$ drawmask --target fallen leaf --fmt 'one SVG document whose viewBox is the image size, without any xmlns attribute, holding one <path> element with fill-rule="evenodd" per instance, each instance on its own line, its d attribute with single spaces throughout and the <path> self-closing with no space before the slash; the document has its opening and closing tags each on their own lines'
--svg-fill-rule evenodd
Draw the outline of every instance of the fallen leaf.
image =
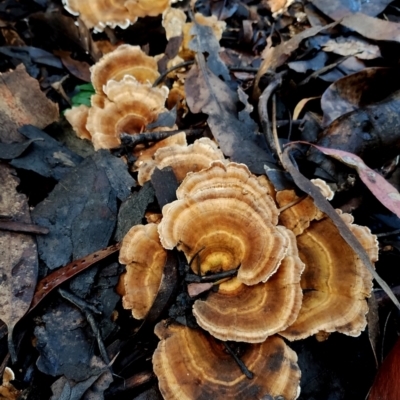
<svg viewBox="0 0 400 400">
<path fill-rule="evenodd" d="M 154 201 L 155 192 L 153 187 L 150 182 L 146 182 L 140 190 L 141 191 L 132 193 L 121 205 L 119 209 L 117 227 L 115 238 L 117 241 L 121 241 L 131 227 L 141 223 L 145 214 L 147 208 L 150 203 Z"/>
<path fill-rule="evenodd" d="M 342 162 L 348 166 L 355 169 L 359 173 L 360 178 L 377 199 L 388 209 L 398 216 L 400 219 L 400 193 L 382 176 L 367 166 L 360 157 L 354 154 L 341 150 L 323 147 L 310 144 L 325 154 L 330 156 Z"/>
<path fill-rule="evenodd" d="M 341 3 L 323 0 L 313 0 L 314 5 L 325 14 L 342 25 L 358 33 L 365 38 L 376 40 L 395 41 L 400 41 L 400 26 L 398 23 L 376 18 L 365 13 L 365 10 L 360 7 L 361 3 L 349 2 L 343 7 L 337 7 Z M 372 15 L 378 15 L 379 12 L 375 14 L 375 9 Z M 383 12 L 385 7 L 381 8 Z M 386 3 L 380 3 L 383 5 Z"/>
<path fill-rule="evenodd" d="M 87 62 L 81 61 L 76 60 L 71 57 L 71 52 L 58 50 L 53 52 L 60 58 L 62 63 L 69 72 L 76 77 L 86 82 L 90 82 L 91 78 L 90 69 L 89 71 L 90 66 Z"/>
<path fill-rule="evenodd" d="M 104 249 L 88 255 L 80 259 L 75 260 L 63 267 L 51 273 L 39 281 L 36 287 L 35 291 L 29 310 L 29 312 L 36 308 L 39 303 L 50 293 L 56 288 L 73 277 L 100 261 L 119 250 L 119 243 L 108 247 Z"/>
<path fill-rule="evenodd" d="M 40 355 L 36 364 L 40 371 L 51 376 L 55 376 L 64 375 L 67 379 L 71 379 L 77 382 L 85 380 L 92 376 L 97 376 L 104 371 L 105 365 L 97 357 L 93 355 L 92 340 L 87 335 L 87 323 L 85 318 L 77 308 L 63 302 L 52 305 L 46 309 L 43 315 L 37 317 L 37 325 L 33 333 L 37 339 L 36 348 Z"/>
<path fill-rule="evenodd" d="M 128 172 L 126 164 L 120 159 L 113 156 L 107 151 L 103 150 L 84 160 L 79 166 L 72 169 L 55 187 L 46 199 L 37 205 L 32 214 L 35 223 L 47 227 L 49 231 L 48 235 L 38 237 L 38 250 L 41 258 L 48 268 L 53 269 L 67 264 L 72 260 L 94 252 L 108 245 L 116 223 L 117 213 L 117 198 L 123 201 L 130 195 L 130 189 L 134 185 L 134 181 Z"/>
<path fill-rule="evenodd" d="M 358 12 L 362 12 L 362 13 L 372 17 L 376 16 L 385 10 L 385 9 L 393 0 L 380 0 L 360 2 L 355 2 L 352 0 L 312 0 L 311 2 L 328 16 L 333 19 L 339 19 L 350 13 Z"/>
<path fill-rule="evenodd" d="M 344 77 L 336 81 L 325 90 L 321 99 L 321 107 L 323 111 L 323 126 L 326 127 L 333 121 L 339 117 L 349 112 L 366 106 L 371 105 L 383 100 L 400 88 L 400 78 L 397 69 L 376 67 L 366 68 L 359 72 Z"/>
<path fill-rule="evenodd" d="M 208 114 L 208 124 L 214 137 L 218 143 L 223 153 L 234 161 L 241 163 L 245 163 L 253 173 L 264 174 L 264 164 L 273 167 L 274 163 L 272 156 L 268 151 L 264 136 L 258 135 L 253 132 L 248 131 L 247 125 L 239 120 L 236 104 L 238 100 L 237 94 L 229 89 L 227 85 L 210 71 L 207 68 L 201 54 L 197 56 L 200 63 L 198 68 L 195 64 L 186 77 L 185 88 L 187 95 L 187 103 L 190 109 L 194 113 L 202 112 Z"/>
<path fill-rule="evenodd" d="M 305 98 L 300 101 L 296 106 L 293 112 L 293 120 L 297 120 L 298 119 L 300 114 L 305 106 L 309 101 L 314 100 L 319 98 L 319 96 L 314 97 L 306 98 Z"/>
<path fill-rule="evenodd" d="M 383 101 L 350 112 L 334 120 L 321 134 L 317 144 L 319 146 L 341 150 L 356 154 L 372 166 L 378 166 L 397 155 L 400 147 L 400 115 L 398 111 L 400 107 L 400 91 L 397 91 Z M 338 170 L 334 162 L 311 147 L 308 157 L 308 159 L 316 164 L 330 176 L 333 181 L 337 181 L 342 185 L 341 180 L 346 179 Z"/>
<path fill-rule="evenodd" d="M 319 70 L 325 66 L 328 59 L 328 55 L 324 52 L 323 51 L 319 51 L 316 56 L 310 59 L 306 60 L 295 61 L 289 62 L 287 63 L 288 67 L 299 73 L 305 73 L 309 70 L 311 70 L 315 71 Z"/>
<path fill-rule="evenodd" d="M 262 54 L 263 60 L 257 73 L 254 84 L 254 89 L 259 95 L 259 90 L 258 85 L 262 75 L 268 72 L 274 72 L 277 68 L 285 63 L 295 50 L 297 50 L 303 40 L 313 36 L 324 30 L 329 29 L 337 25 L 337 21 L 325 26 L 318 26 L 307 29 L 296 35 L 287 41 L 280 44 L 274 47 L 267 45 Z"/>
<path fill-rule="evenodd" d="M 20 142 L 26 139 L 17 130 L 24 125 L 31 124 L 41 129 L 45 127 L 58 119 L 59 113 L 57 104 L 50 101 L 41 91 L 37 80 L 30 77 L 27 73 L 23 65 L 19 65 L 14 71 L 0 74 L 0 142 L 5 143 Z"/>
<path fill-rule="evenodd" d="M 161 170 L 156 167 L 151 177 L 151 182 L 154 188 L 156 197 L 159 205 L 161 209 L 167 204 L 172 202 L 176 200 L 176 191 L 179 185 L 176 177 L 171 167 L 166 167 Z"/>
<path fill-rule="evenodd" d="M 0 231 L 0 313 L 2 321 L 6 323 L 8 328 L 8 334 L 9 350 L 13 361 L 16 362 L 16 354 L 13 343 L 12 338 L 14 328 L 17 323 L 25 314 L 28 310 L 32 299 L 36 284 L 38 269 L 37 249 L 34 237 L 28 234 L 5 231 Z M 27 199 L 23 194 L 19 194 L 16 189 L 19 184 L 19 180 L 15 176 L 15 171 L 11 168 L 4 164 L 0 164 L 0 181 L 2 185 L 0 200 L 0 215 L 16 218 L 22 222 L 31 223 L 31 219 Z"/>
<path fill-rule="evenodd" d="M 31 140 L 27 140 L 22 142 L 12 143 L 0 143 L 0 159 L 6 160 L 10 160 L 19 156 L 37 139 L 33 139 Z"/>
<path fill-rule="evenodd" d="M 73 152 L 54 139 L 46 133 L 31 125 L 27 125 L 20 128 L 18 131 L 33 142 L 28 151 L 13 159 L 10 163 L 13 167 L 22 169 L 31 170 L 45 177 L 51 177 L 56 180 L 60 180 L 64 176 L 73 168 L 80 164 L 83 158 Z"/>
<path fill-rule="evenodd" d="M 351 36 L 347 37 L 340 36 L 336 38 L 328 40 L 323 47 L 324 52 L 332 52 L 339 55 L 344 56 L 348 56 L 353 55 L 361 59 L 369 60 L 381 57 L 381 53 L 378 46 L 370 43 L 363 39 L 355 36 Z"/>
<path fill-rule="evenodd" d="M 229 70 L 220 58 L 219 53 L 221 50 L 219 43 L 214 33 L 212 28 L 209 26 L 202 25 L 196 22 L 196 19 L 194 19 L 194 23 L 191 29 L 190 34 L 194 35 L 194 38 L 190 41 L 189 46 L 190 49 L 199 53 L 208 53 L 207 61 L 207 65 L 210 70 L 217 76 L 222 76 L 226 82 L 230 80 Z"/>
</svg>

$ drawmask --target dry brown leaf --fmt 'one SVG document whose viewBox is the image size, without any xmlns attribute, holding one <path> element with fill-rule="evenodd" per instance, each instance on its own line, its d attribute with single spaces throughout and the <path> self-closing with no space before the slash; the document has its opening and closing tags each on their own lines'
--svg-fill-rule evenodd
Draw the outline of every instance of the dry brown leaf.
<svg viewBox="0 0 400 400">
<path fill-rule="evenodd" d="M 334 39 L 330 39 L 324 44 L 323 49 L 326 52 L 332 52 L 344 56 L 355 56 L 358 58 L 368 60 L 377 58 L 382 56 L 380 50 L 378 46 L 370 43 L 363 39 L 355 36 L 345 37 L 341 36 Z"/>
<path fill-rule="evenodd" d="M 0 231 L 0 312 L 1 318 L 8 328 L 9 351 L 14 362 L 16 358 L 16 353 L 13 345 L 12 338 L 13 330 L 18 321 L 23 317 L 29 308 L 34 292 L 36 284 L 38 269 L 38 265 L 36 241 L 32 235 L 21 233 L 6 231 Z M 15 176 L 14 170 L 5 164 L 0 164 L 0 181 L 2 184 L 2 192 L 0 198 L 0 215 L 6 216 L 17 220 L 21 222 L 32 223 L 29 211 L 29 207 L 25 196 L 18 193 L 16 189 L 20 181 Z"/>
<path fill-rule="evenodd" d="M 277 46 L 272 48 L 267 45 L 262 54 L 263 61 L 261 64 L 256 76 L 254 84 L 254 91 L 259 92 L 258 84 L 262 75 L 270 71 L 273 72 L 280 66 L 284 64 L 291 55 L 299 46 L 304 39 L 314 36 L 323 30 L 329 29 L 337 24 L 337 22 L 335 22 L 325 26 L 318 26 L 307 29 L 291 38 L 290 40 L 283 42 Z"/>
<path fill-rule="evenodd" d="M 25 138 L 17 131 L 22 125 L 31 124 L 41 129 L 58 119 L 59 114 L 58 105 L 52 102 L 41 92 L 38 81 L 29 76 L 24 67 L 21 63 L 14 71 L 0 74 L 0 142 L 9 143 L 23 140 Z"/>
</svg>

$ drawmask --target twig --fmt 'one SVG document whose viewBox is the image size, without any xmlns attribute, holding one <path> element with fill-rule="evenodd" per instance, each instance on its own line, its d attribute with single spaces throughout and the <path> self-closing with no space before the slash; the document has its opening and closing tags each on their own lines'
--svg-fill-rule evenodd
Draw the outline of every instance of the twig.
<svg viewBox="0 0 400 400">
<path fill-rule="evenodd" d="M 244 363 L 228 345 L 226 342 L 223 342 L 225 347 L 228 352 L 233 358 L 238 365 L 244 375 L 249 379 L 253 379 L 254 375 L 247 367 Z"/>
<path fill-rule="evenodd" d="M 185 281 L 188 282 L 194 282 L 198 283 L 200 282 L 204 283 L 217 281 L 226 278 L 228 278 L 236 276 L 238 272 L 238 268 L 230 270 L 229 270 L 213 274 L 202 276 L 201 276 L 190 274 L 185 277 Z"/>
<path fill-rule="evenodd" d="M 298 86 L 301 86 L 306 84 L 312 79 L 314 79 L 323 74 L 333 69 L 346 60 L 351 56 L 349 55 L 341 58 L 333 63 L 326 66 L 314 72 L 298 84 Z"/>
<path fill-rule="evenodd" d="M 31 224 L 15 221 L 8 221 L 0 220 L 0 230 L 4 230 L 8 231 L 19 232 L 37 234 L 47 234 L 49 231 L 49 229 L 45 227 L 33 224 Z"/>
<path fill-rule="evenodd" d="M 278 212 L 281 213 L 289 208 L 290 208 L 295 205 L 299 203 L 304 200 L 307 196 L 305 195 L 303 196 L 302 196 L 293 201 L 278 209 Z"/>
<path fill-rule="evenodd" d="M 88 303 L 82 299 L 67 291 L 63 289 L 59 288 L 58 291 L 61 296 L 73 304 L 80 309 L 85 316 L 90 325 L 98 344 L 99 350 L 103 360 L 109 368 L 111 363 L 103 341 L 100 330 L 98 327 L 93 315 L 93 313 L 102 314 L 96 307 Z"/>
<path fill-rule="evenodd" d="M 189 60 L 191 61 L 186 61 L 176 65 L 168 69 L 161 74 L 156 80 L 153 84 L 153 87 L 155 87 L 162 83 L 169 73 L 177 69 L 179 69 L 193 64 L 194 62 L 194 60 Z"/>
<path fill-rule="evenodd" d="M 156 142 L 184 131 L 187 136 L 193 136 L 200 135 L 205 129 L 185 129 L 183 130 L 164 131 L 150 132 L 146 132 L 139 134 L 135 135 L 131 135 L 126 133 L 121 133 L 120 137 L 121 139 L 122 147 L 128 147 L 132 148 L 140 144 L 152 142 Z"/>
<path fill-rule="evenodd" d="M 282 79 L 286 72 L 281 72 L 283 73 L 276 74 L 274 78 L 270 83 L 265 89 L 259 99 L 258 110 L 260 121 L 262 126 L 263 132 L 273 154 L 277 157 L 278 152 L 270 124 L 269 120 L 268 109 L 267 104 L 270 97 L 273 93 L 282 83 Z"/>
<path fill-rule="evenodd" d="M 389 236 L 396 235 L 400 234 L 400 229 L 395 230 L 390 232 L 380 233 L 374 234 L 378 237 L 385 237 Z"/>
<path fill-rule="evenodd" d="M 279 142 L 277 130 L 276 119 L 276 96 L 277 95 L 273 94 L 272 99 L 272 132 L 277 152 L 278 157 L 282 165 L 282 153 Z"/>
</svg>

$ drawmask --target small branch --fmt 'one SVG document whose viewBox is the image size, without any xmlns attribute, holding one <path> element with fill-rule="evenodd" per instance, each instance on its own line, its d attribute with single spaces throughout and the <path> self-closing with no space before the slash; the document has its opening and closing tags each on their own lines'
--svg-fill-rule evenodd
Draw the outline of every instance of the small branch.
<svg viewBox="0 0 400 400">
<path fill-rule="evenodd" d="M 149 132 L 145 132 L 140 134 L 132 135 L 123 132 L 120 136 L 122 145 L 121 147 L 134 147 L 141 144 L 152 142 L 156 142 L 184 131 L 187 136 L 194 136 L 202 134 L 205 129 L 183 129 L 185 130 L 179 129 L 181 130 L 165 131 Z"/>
<path fill-rule="evenodd" d="M 47 234 L 49 231 L 49 229 L 45 227 L 33 224 L 31 224 L 15 221 L 8 221 L 0 220 L 0 230 L 28 233 L 35 234 Z"/>
<path fill-rule="evenodd" d="M 185 281 L 188 282 L 205 283 L 218 281 L 222 279 L 229 278 L 236 276 L 238 272 L 238 268 L 235 269 L 221 272 L 213 274 L 201 276 L 190 274 L 185 277 Z"/>
<path fill-rule="evenodd" d="M 189 60 L 191 61 L 186 61 L 176 65 L 168 69 L 161 74 L 156 80 L 153 84 L 153 87 L 155 87 L 162 83 L 169 73 L 177 69 L 183 68 L 190 65 L 194 64 L 194 60 Z"/>
<path fill-rule="evenodd" d="M 90 325 L 98 344 L 99 350 L 104 362 L 109 368 L 111 363 L 103 341 L 100 330 L 98 327 L 93 315 L 93 313 L 100 314 L 102 313 L 94 306 L 86 302 L 82 299 L 67 291 L 60 288 L 59 287 L 58 291 L 61 296 L 73 304 L 80 309 L 85 316 Z"/>
<path fill-rule="evenodd" d="M 247 367 L 244 363 L 228 345 L 226 342 L 223 342 L 225 347 L 228 352 L 233 358 L 238 365 L 244 375 L 249 379 L 253 379 L 254 375 Z"/>
</svg>

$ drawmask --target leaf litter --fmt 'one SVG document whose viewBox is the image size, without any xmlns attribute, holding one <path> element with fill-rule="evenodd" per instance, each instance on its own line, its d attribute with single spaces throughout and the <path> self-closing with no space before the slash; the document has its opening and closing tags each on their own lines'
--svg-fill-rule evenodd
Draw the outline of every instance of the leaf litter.
<svg viewBox="0 0 400 400">
<path fill-rule="evenodd" d="M 138 188 L 130 168 L 134 161 L 130 148 L 150 145 L 163 138 L 153 130 L 166 127 L 162 119 L 144 129 L 139 142 L 112 151 L 102 150 L 94 154 L 86 149 L 90 143 L 67 139 L 62 123 L 45 128 L 58 118 L 57 102 L 61 111 L 73 104 L 91 104 L 92 87 L 83 83 L 89 81 L 88 67 L 120 43 L 138 43 L 151 55 L 160 54 L 160 73 L 171 66 L 185 41 L 184 34 L 167 43 L 158 18 L 141 21 L 125 30 L 111 28 L 96 36 L 80 20 L 77 26 L 73 17 L 61 14 L 59 5 L 50 14 L 44 1 L 23 10 L 31 30 L 23 32 L 18 24 L 12 36 L 7 28 L 0 30 L 6 44 L 2 49 L 0 93 L 4 93 L 0 118 L 4 123 L 0 133 L 0 157 L 18 170 L 22 183 L 19 189 L 9 189 L 17 196 L 31 184 L 42 182 L 35 190 L 41 192 L 38 204 L 29 198 L 24 203 L 28 213 L 28 201 L 32 208 L 32 221 L 14 217 L 12 221 L 48 229 L 36 236 L 40 265 L 31 263 L 36 276 L 26 275 L 29 285 L 22 288 L 24 304 L 13 317 L 4 318 L 10 337 L 16 323 L 30 310 L 24 325 L 17 325 L 15 360 L 18 356 L 17 378 L 31 389 L 42 379 L 37 375 L 29 376 L 22 359 L 34 360 L 30 368 L 49 377 L 41 398 L 66 399 L 112 398 L 117 393 L 125 398 L 142 398 L 146 393 L 144 384 L 152 380 L 150 359 L 156 344 L 152 336 L 153 324 L 164 314 L 190 325 L 194 322 L 190 312 L 192 302 L 182 281 L 188 267 L 178 257 L 166 267 L 154 309 L 145 324 L 133 320 L 121 306 L 114 289 L 121 271 L 113 255 L 120 241 L 132 226 L 145 222 L 148 210 L 156 221 L 163 206 L 174 200 L 177 183 L 171 170 L 158 170 L 143 188 Z M 379 261 L 374 271 L 360 245 L 308 179 L 322 176 L 338 191 L 333 203 L 335 208 L 354 207 L 354 215 L 376 232 L 386 232 L 398 226 L 398 210 L 368 209 L 368 215 L 360 215 L 366 201 L 358 192 L 361 184 L 352 168 L 357 167 L 361 179 L 370 173 L 379 178 L 372 185 L 375 197 L 388 204 L 388 192 L 399 194 L 387 186 L 386 178 L 396 184 L 398 157 L 398 76 L 395 57 L 390 49 L 398 39 L 398 10 L 385 0 L 358 4 L 346 0 L 336 1 L 314 0 L 311 5 L 264 2 L 243 3 L 221 1 L 203 5 L 196 1 L 196 10 L 187 5 L 176 5 L 190 17 L 195 10 L 227 22 L 227 27 L 219 43 L 210 27 L 196 23 L 192 26 L 190 48 L 195 54 L 194 59 L 161 79 L 171 90 L 177 77 L 184 83 L 187 111 L 173 109 L 168 115 L 168 129 L 194 131 L 214 138 L 225 155 L 233 161 L 245 163 L 253 173 L 270 176 L 280 188 L 296 187 L 311 195 L 319 208 L 333 220 L 341 233 L 398 307 L 399 303 L 389 288 L 400 284 L 392 271 L 387 285 L 378 275 L 389 268 Z M 294 344 L 303 373 L 301 398 L 365 398 L 375 374 L 375 361 L 365 333 L 359 339 L 332 337 L 320 344 L 308 339 Z M 370 337 L 375 353 L 384 339 L 388 331 L 378 329 L 388 312 L 388 303 L 378 303 Z M 283 152 L 282 166 L 273 152 L 283 144 L 298 140 L 307 141 L 348 164 L 327 158 L 315 149 L 305 153 L 301 147 L 288 146 Z M 398 235 L 390 242 L 381 237 L 383 260 L 387 254 L 400 262 Z M 33 326 L 36 350 L 27 339 L 26 326 Z M 15 11 L 4 17 L 8 25 L 23 17 Z M 1 231 L 8 235 L 23 235 L 34 243 L 32 234 Z M 7 364 L 7 354 L 0 338 L 0 354 Z M 356 369 L 363 370 L 364 380 L 358 380 L 354 375 Z M 265 112 L 257 112 L 259 103 L 265 100 Z M 7 203 L 7 210 L 0 213 L 10 217 L 11 204 Z M 260 133 L 259 126 L 269 130 L 267 137 Z M 268 97 L 258 98 L 268 85 Z M 14 67 L 22 61 L 35 81 L 21 66 Z M 117 375 L 127 380 L 122 386 Z"/>
</svg>

